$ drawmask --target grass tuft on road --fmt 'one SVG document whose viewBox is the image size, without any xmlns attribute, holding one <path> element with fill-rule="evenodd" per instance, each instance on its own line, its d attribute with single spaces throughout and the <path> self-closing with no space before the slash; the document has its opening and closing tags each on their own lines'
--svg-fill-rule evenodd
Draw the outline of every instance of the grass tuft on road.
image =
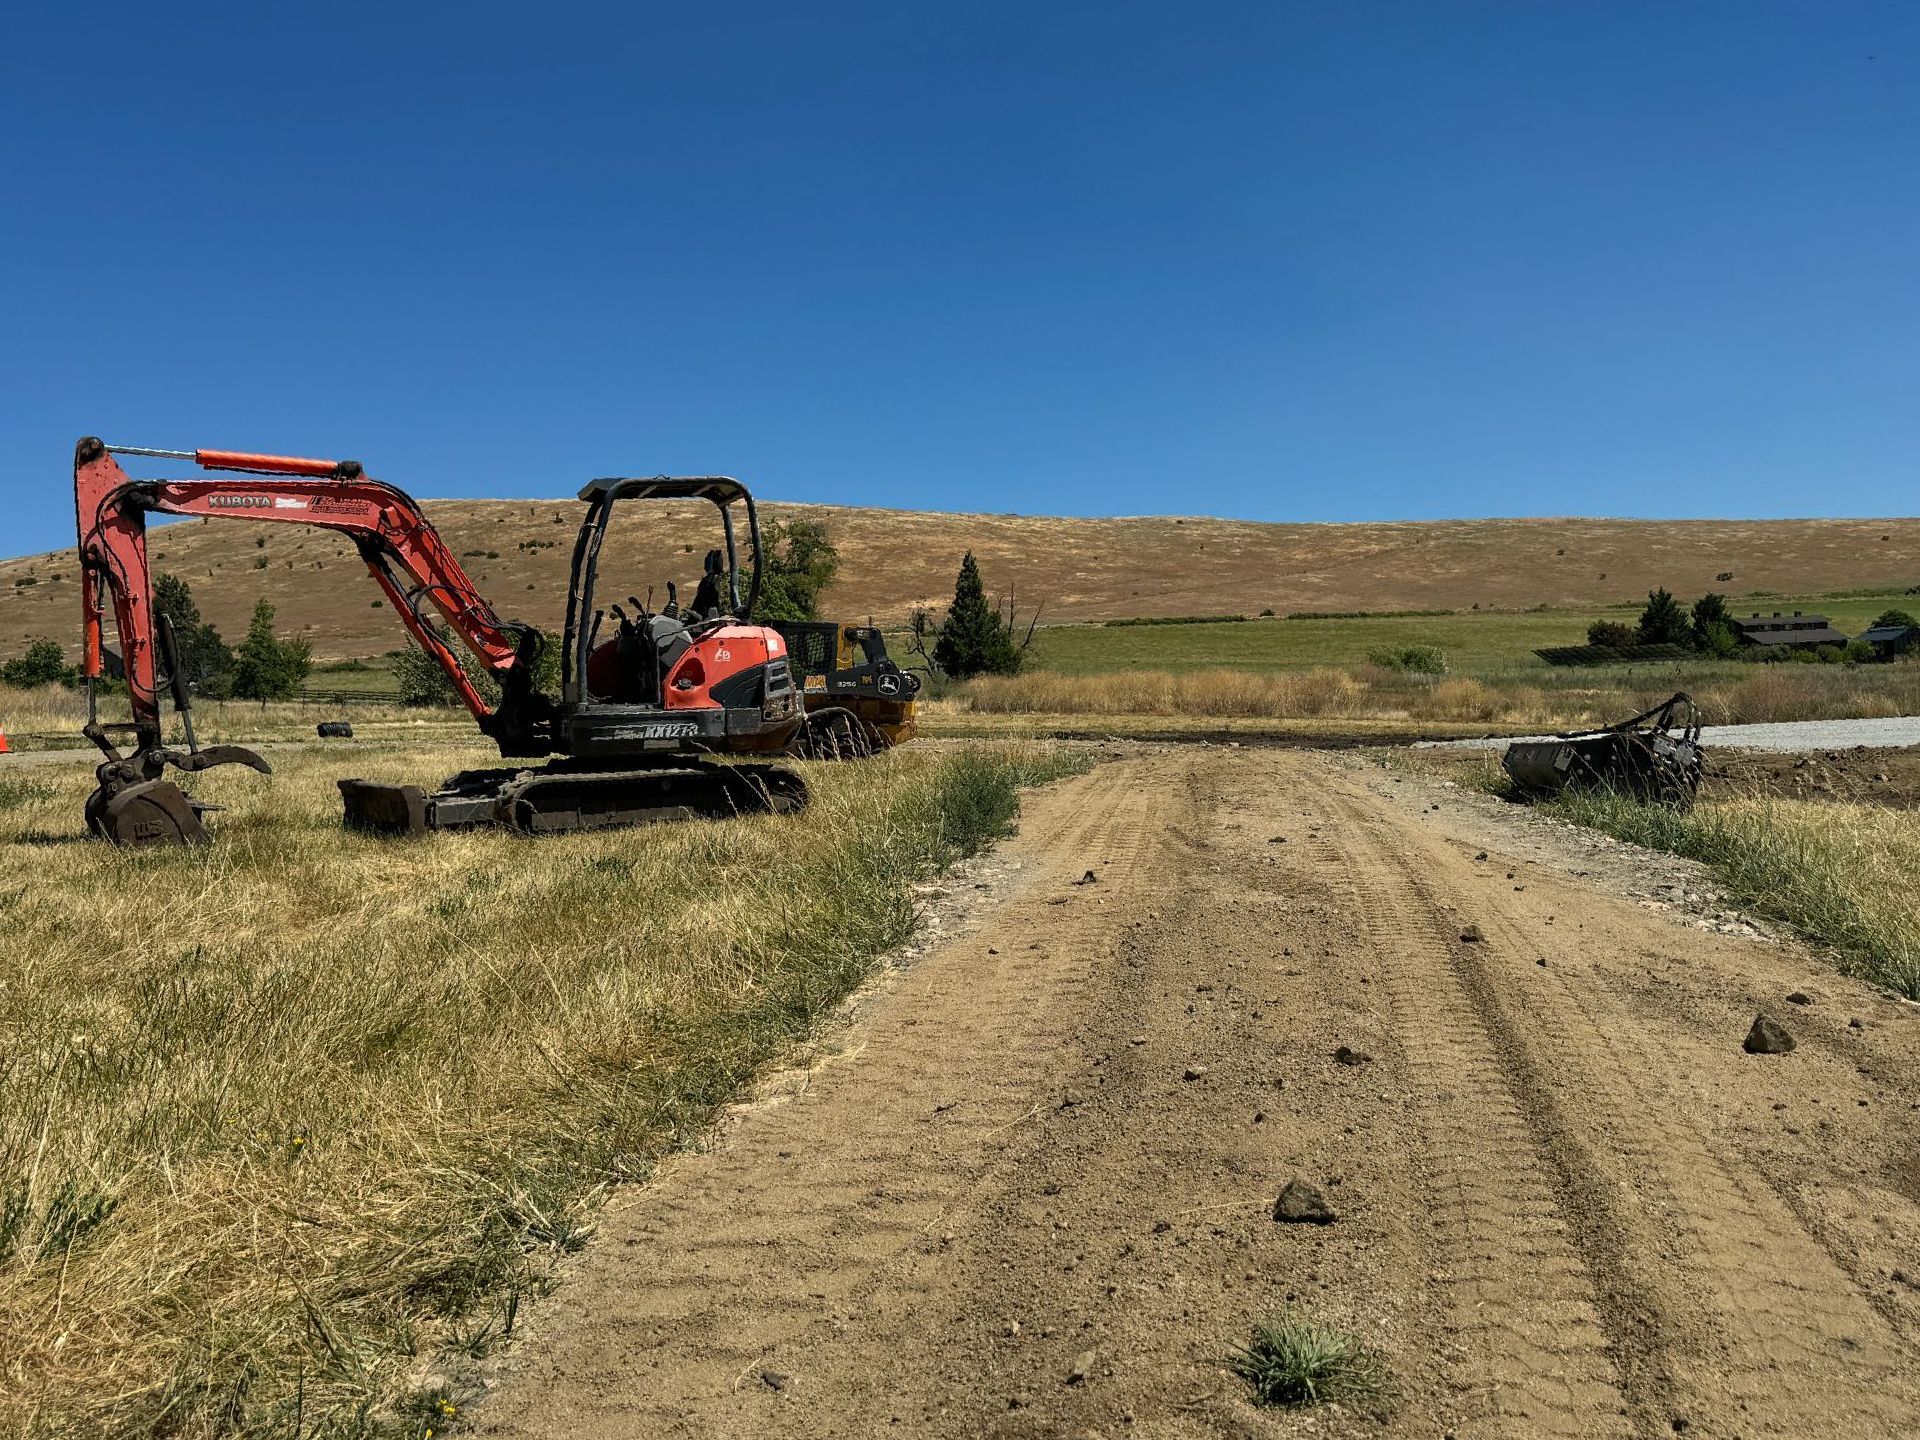
<svg viewBox="0 0 1920 1440">
<path fill-rule="evenodd" d="M 1385 1393 L 1385 1383 L 1377 1357 L 1350 1334 L 1333 1326 L 1295 1314 L 1285 1314 L 1256 1325 L 1247 1345 L 1234 1347 L 1228 1358 L 1228 1368 L 1248 1385 L 1255 1405 L 1298 1409 L 1329 1402 L 1373 1399 Z"/>
<path fill-rule="evenodd" d="M 472 749 L 277 754 L 274 777 L 216 770 L 194 784 L 226 809 L 210 848 L 137 854 L 81 839 L 80 808 L 91 774 L 44 771 L 0 811 L 0 1114 L 0 1432 L 55 1436 L 416 1435 L 450 1356 L 484 1354 L 513 1326 L 522 1297 L 542 1291 L 557 1257 L 582 1246 L 609 1187 L 646 1176 L 661 1155 L 698 1144 L 717 1108 L 829 1011 L 916 922 L 912 885 L 1006 832 L 1022 785 L 1064 774 L 1070 763 L 1030 746 L 964 751 L 908 750 L 856 766 L 804 766 L 817 800 L 805 814 L 528 841 L 490 833 L 397 842 L 343 832 L 333 779 L 354 770 L 370 779 L 428 781 L 486 758 Z"/>
</svg>

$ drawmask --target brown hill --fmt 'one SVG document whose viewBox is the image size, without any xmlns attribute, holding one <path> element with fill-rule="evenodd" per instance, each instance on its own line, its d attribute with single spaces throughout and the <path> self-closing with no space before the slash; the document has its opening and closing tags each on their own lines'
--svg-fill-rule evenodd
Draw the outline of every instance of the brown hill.
<svg viewBox="0 0 1920 1440">
<path fill-rule="evenodd" d="M 1920 519 L 1790 521 L 1549 519 L 1330 524 L 1264 523 L 1188 517 L 1078 519 L 772 504 L 763 513 L 824 522 L 844 559 L 829 609 L 843 618 L 900 622 L 915 605 L 943 606 L 963 551 L 976 553 L 992 593 L 1014 592 L 1023 612 L 1040 603 L 1048 622 L 1202 613 L 1592 606 L 1636 598 L 1662 583 L 1689 598 L 1704 591 L 1800 593 L 1920 582 Z M 236 640 L 258 596 L 278 607 L 280 629 L 305 634 L 321 659 L 378 654 L 401 643 L 401 632 L 346 542 L 328 533 L 297 526 L 192 521 L 157 527 L 151 537 L 155 568 L 183 575 L 207 618 Z M 574 501 L 427 501 L 428 514 L 501 613 L 557 629 L 562 615 L 566 572 L 579 505 Z M 712 535 L 711 515 L 656 504 L 630 507 L 629 525 L 608 542 L 609 582 L 634 591 L 671 577 L 689 593 Z M 32 637 L 49 636 L 74 649 L 78 628 L 74 554 L 71 550 L 0 562 L 0 657 L 17 654 Z"/>
</svg>

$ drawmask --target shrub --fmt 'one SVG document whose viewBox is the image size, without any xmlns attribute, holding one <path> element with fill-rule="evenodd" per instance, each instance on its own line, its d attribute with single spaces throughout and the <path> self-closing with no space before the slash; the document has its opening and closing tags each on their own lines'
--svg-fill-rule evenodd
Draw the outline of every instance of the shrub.
<svg viewBox="0 0 1920 1440">
<path fill-rule="evenodd" d="M 1448 673 L 1445 652 L 1434 646 L 1411 644 L 1372 650 L 1368 658 L 1372 663 L 1388 670 L 1439 676 Z"/>
<path fill-rule="evenodd" d="M 1589 625 L 1587 636 L 1589 645 L 1614 649 L 1624 649 L 1636 644 L 1636 634 L 1632 627 L 1616 621 L 1598 620 Z"/>
<path fill-rule="evenodd" d="M 1103 622 L 1106 627 L 1181 625 L 1245 622 L 1247 618 L 1244 614 L 1220 614 L 1216 615 L 1195 615 L 1160 617 L 1133 617 L 1114 619 Z M 1272 614 L 1271 609 L 1266 614 Z"/>
<path fill-rule="evenodd" d="M 75 672 L 65 662 L 64 653 L 58 643 L 49 639 L 40 639 L 31 643 L 24 654 L 0 666 L 0 681 L 11 687 L 25 689 L 51 684 L 74 684 Z"/>
</svg>

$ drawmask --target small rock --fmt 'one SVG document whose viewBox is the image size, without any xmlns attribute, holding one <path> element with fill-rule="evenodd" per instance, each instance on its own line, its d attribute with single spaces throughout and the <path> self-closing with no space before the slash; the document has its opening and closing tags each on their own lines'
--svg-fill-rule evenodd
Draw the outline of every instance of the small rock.
<svg viewBox="0 0 1920 1440">
<path fill-rule="evenodd" d="M 1333 1057 L 1336 1063 L 1345 1066 L 1357 1066 L 1370 1063 L 1372 1058 L 1369 1054 L 1355 1050 L 1345 1045 L 1341 1045 L 1336 1050 Z"/>
<path fill-rule="evenodd" d="M 1183 1081 L 1195 1081 L 1207 1075 L 1208 1069 L 1204 1066 L 1187 1066 L 1183 1072 Z"/>
<path fill-rule="evenodd" d="M 1482 850 L 1474 857 L 1476 862 L 1485 862 L 1488 858 L 1488 852 Z"/>
<path fill-rule="evenodd" d="M 1544 968 L 1548 967 L 1548 960 L 1544 957 L 1539 957 L 1536 962 L 1537 966 Z"/>
<path fill-rule="evenodd" d="M 1294 1223 L 1330 1224 L 1337 1218 L 1323 1191 L 1309 1182 L 1295 1176 L 1280 1192 L 1273 1208 L 1273 1219 L 1278 1222 Z"/>
<path fill-rule="evenodd" d="M 1849 1020 L 1848 1025 L 1850 1029 L 1861 1030 L 1865 1028 L 1863 1023 L 1859 1018 L 1855 1017 Z"/>
<path fill-rule="evenodd" d="M 1460 932 L 1460 940 L 1465 943 L 1481 943 L 1484 939 L 1483 931 L 1476 924 L 1469 924 Z"/>
<path fill-rule="evenodd" d="M 1784 1054 L 1792 1051 L 1797 1043 L 1784 1027 L 1764 1014 L 1757 1015 L 1743 1043 L 1743 1048 L 1747 1053 L 1760 1054 Z"/>
<path fill-rule="evenodd" d="M 1085 885 L 1097 883 L 1097 877 L 1094 871 L 1090 869 L 1084 873 L 1082 878 L 1074 883 L 1077 885 Z"/>
<path fill-rule="evenodd" d="M 1269 838 L 1268 844 L 1283 844 L 1288 843 L 1286 836 L 1277 836 Z"/>
<path fill-rule="evenodd" d="M 1784 996 L 1787 1002 L 1797 1005 L 1806 1006 L 1814 1003 L 1813 998 L 1804 992 L 1796 991 Z"/>
<path fill-rule="evenodd" d="M 1152 1233 L 1157 1234 L 1166 1233 L 1172 1228 L 1170 1222 L 1163 1219 L 1155 1222 L 1152 1227 Z"/>
<path fill-rule="evenodd" d="M 1065 1383 L 1071 1386 L 1083 1385 L 1090 1379 L 1097 1363 L 1097 1353 L 1092 1350 L 1086 1350 L 1076 1356 L 1065 1378 Z"/>
<path fill-rule="evenodd" d="M 760 1374 L 761 1381 L 769 1388 L 777 1392 L 785 1390 L 791 1382 L 791 1378 L 787 1374 L 772 1370 L 763 1370 Z"/>
<path fill-rule="evenodd" d="M 1144 1035 L 1136 1035 L 1129 1038 L 1128 1045 L 1135 1046 L 1140 1046 L 1147 1043 L 1148 1037 Z"/>
</svg>

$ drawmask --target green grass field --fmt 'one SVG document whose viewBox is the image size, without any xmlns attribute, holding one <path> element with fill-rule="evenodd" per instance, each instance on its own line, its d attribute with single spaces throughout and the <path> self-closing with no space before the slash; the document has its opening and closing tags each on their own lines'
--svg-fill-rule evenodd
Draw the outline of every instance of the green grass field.
<svg viewBox="0 0 1920 1440">
<path fill-rule="evenodd" d="M 1433 645 L 1446 653 L 1450 673 L 1478 676 L 1524 669 L 1538 672 L 1530 681 L 1539 684 L 1554 672 L 1531 652 L 1540 647 L 1584 644 L 1588 624 L 1600 618 L 1631 622 L 1641 608 L 1635 603 L 1600 611 L 1463 612 L 1450 615 L 1311 620 L 1268 619 L 1191 625 L 1061 626 L 1036 631 L 1032 660 L 1038 669 L 1069 674 L 1090 674 L 1137 668 L 1179 672 L 1227 667 L 1265 672 L 1364 663 L 1374 650 L 1407 645 Z M 1750 597 L 1728 602 L 1736 614 L 1800 610 L 1827 614 L 1842 632 L 1856 635 L 1887 607 L 1920 607 L 1920 597 L 1881 595 L 1869 597 Z"/>
</svg>

